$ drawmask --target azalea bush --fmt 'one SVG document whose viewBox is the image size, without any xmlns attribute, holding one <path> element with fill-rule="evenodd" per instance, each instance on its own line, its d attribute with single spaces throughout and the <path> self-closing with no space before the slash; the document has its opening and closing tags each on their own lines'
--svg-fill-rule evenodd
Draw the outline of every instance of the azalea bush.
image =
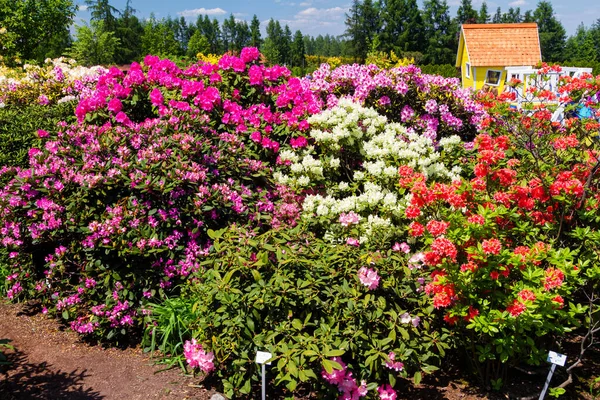
<svg viewBox="0 0 600 400">
<path fill-rule="evenodd" d="M 482 132 L 475 140 L 475 150 L 464 162 L 473 171 L 456 186 L 445 190 L 419 182 L 411 188 L 411 204 L 418 209 L 409 227 L 409 234 L 424 246 L 420 257 L 429 270 L 430 279 L 425 290 L 431 297 L 433 306 L 444 313 L 444 320 L 457 331 L 464 331 L 462 346 L 468 351 L 475 370 L 485 384 L 501 385 L 509 365 L 524 362 L 537 365 L 546 358 L 548 349 L 558 345 L 564 335 L 582 324 L 590 324 L 589 314 L 597 305 L 586 300 L 598 288 L 600 268 L 595 241 L 598 236 L 598 169 L 600 165 L 597 138 L 599 123 L 592 119 L 568 119 L 562 124 L 550 120 L 555 106 L 544 101 L 555 96 L 543 88 L 530 90 L 532 97 L 539 100 L 529 108 L 518 112 L 502 102 L 488 102 L 490 117 L 483 121 Z M 581 79 L 563 78 L 557 93 L 565 102 L 582 101 L 593 108 L 599 106 L 586 100 L 600 89 L 598 81 L 588 76 Z M 457 195 L 463 199 L 462 205 L 452 205 L 450 198 Z"/>
<path fill-rule="evenodd" d="M 288 79 L 290 71 L 281 67 L 266 68 L 255 63 L 259 55 L 257 50 L 248 49 L 239 57 L 223 56 L 217 65 L 202 62 L 182 71 L 169 60 L 147 57 L 144 66 L 133 64 L 128 75 L 114 68 L 100 78 L 94 91 L 82 98 L 75 110 L 77 121 L 56 132 L 38 131 L 42 146 L 29 150 L 29 167 L 4 168 L 3 179 L 11 179 L 0 194 L 3 244 L 8 250 L 13 271 L 8 297 L 40 298 L 46 312 L 59 314 L 78 332 L 111 338 L 135 331 L 147 310 L 144 306 L 149 299 L 176 292 L 178 283 L 200 269 L 202 260 L 212 245 L 205 231 L 237 223 L 266 228 L 292 223 L 298 217 L 286 188 L 273 182 L 269 176 L 279 148 L 291 135 L 307 126 L 302 117 L 319 110 L 318 100 L 296 79 Z"/>
<path fill-rule="evenodd" d="M 318 238 L 303 223 L 294 228 L 270 230 L 264 233 L 235 226 L 210 233 L 214 250 L 203 262 L 207 269 L 190 284 L 182 298 L 188 305 L 180 304 L 181 300 L 165 302 L 171 307 L 170 319 L 185 323 L 168 331 L 161 328 L 160 318 L 164 317 L 166 310 L 161 305 L 159 313 L 148 315 L 147 342 L 165 350 L 174 350 L 168 343 L 179 342 L 178 331 L 188 340 L 192 337 L 199 343 L 208 343 L 214 356 L 214 364 L 220 367 L 215 372 L 222 380 L 225 394 L 235 398 L 249 394 L 258 383 L 260 366 L 254 361 L 257 350 L 270 351 L 274 356 L 268 372 L 274 379 L 274 387 L 290 396 L 297 391 L 315 390 L 332 395 L 339 391 L 362 397 L 369 392 L 373 395 L 382 382 L 395 384 L 397 379 L 412 377 L 418 382 L 423 374 L 435 372 L 449 346 L 450 336 L 431 325 L 435 315 L 424 292 L 424 282 L 408 266 L 403 252 L 366 246 L 336 245 Z"/>
<path fill-rule="evenodd" d="M 402 122 L 407 128 L 434 140 L 447 136 L 458 135 L 465 141 L 471 141 L 475 136 L 480 123 L 486 117 L 486 112 L 482 105 L 474 100 L 471 90 L 461 88 L 459 78 L 444 78 L 440 76 L 423 74 L 419 68 L 413 65 L 383 70 L 375 65 L 343 65 L 332 70 L 328 64 L 324 64 L 313 73 L 310 81 L 311 89 L 321 97 L 330 108 L 336 105 L 340 98 L 345 97 L 375 109 L 381 114 L 387 117 L 390 122 Z"/>
<path fill-rule="evenodd" d="M 59 58 L 57 59 L 47 59 L 42 66 L 26 65 L 21 68 L 0 68 L 0 108 L 11 105 L 28 105 L 35 103 L 42 105 L 70 102 L 90 93 L 94 87 L 99 77 L 108 71 L 100 66 L 88 68 L 76 65 L 74 60 Z"/>
</svg>

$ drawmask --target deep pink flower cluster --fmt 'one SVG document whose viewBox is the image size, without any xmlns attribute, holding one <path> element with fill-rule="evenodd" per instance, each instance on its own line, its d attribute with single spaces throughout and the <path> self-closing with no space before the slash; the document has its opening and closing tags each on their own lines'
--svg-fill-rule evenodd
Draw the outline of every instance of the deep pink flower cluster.
<svg viewBox="0 0 600 400">
<path fill-rule="evenodd" d="M 183 354 L 188 364 L 192 368 L 198 368 L 206 374 L 210 373 L 215 367 L 213 362 L 214 358 L 214 354 L 211 352 L 206 352 L 201 344 L 197 343 L 196 339 L 192 339 L 192 341 L 186 341 L 184 344 L 184 349 Z"/>
<path fill-rule="evenodd" d="M 341 393 L 338 399 L 343 400 L 357 400 L 361 397 L 365 397 L 368 391 L 364 380 L 359 386 L 356 380 L 352 375 L 352 372 L 348 371 L 347 365 L 338 357 L 334 357 L 332 360 L 340 364 L 342 368 L 341 370 L 335 369 L 329 374 L 324 369 L 321 374 L 324 379 L 329 383 L 337 386 L 339 391 Z"/>
</svg>

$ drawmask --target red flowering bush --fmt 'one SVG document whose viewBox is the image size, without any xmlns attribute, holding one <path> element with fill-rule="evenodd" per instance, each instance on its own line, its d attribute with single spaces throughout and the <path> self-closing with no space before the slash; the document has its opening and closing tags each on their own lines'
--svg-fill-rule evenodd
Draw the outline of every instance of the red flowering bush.
<svg viewBox="0 0 600 400">
<path fill-rule="evenodd" d="M 490 117 L 484 120 L 481 133 L 474 140 L 474 151 L 463 158 L 464 170 L 473 172 L 455 185 L 415 184 L 411 189 L 411 204 L 418 211 L 407 232 L 422 246 L 423 272 L 430 277 L 425 290 L 431 297 L 432 305 L 443 313 L 445 322 L 456 331 L 461 346 L 472 353 L 473 367 L 483 381 L 500 385 L 508 365 L 524 361 L 537 364 L 546 358 L 547 350 L 567 332 L 585 322 L 584 292 L 597 287 L 600 270 L 597 257 L 598 219 L 600 148 L 598 141 L 598 123 L 593 119 L 567 118 L 563 124 L 551 121 L 554 105 L 542 100 L 545 93 L 530 91 L 536 100 L 520 111 L 509 108 L 506 103 L 487 100 Z M 589 76 L 578 80 L 563 78 L 559 91 L 563 96 L 595 108 L 598 104 L 587 100 L 587 96 L 595 96 L 600 88 L 600 82 Z M 584 100 L 576 98 L 573 87 L 586 88 Z M 444 222 L 444 238 L 438 236 L 440 221 Z"/>
</svg>

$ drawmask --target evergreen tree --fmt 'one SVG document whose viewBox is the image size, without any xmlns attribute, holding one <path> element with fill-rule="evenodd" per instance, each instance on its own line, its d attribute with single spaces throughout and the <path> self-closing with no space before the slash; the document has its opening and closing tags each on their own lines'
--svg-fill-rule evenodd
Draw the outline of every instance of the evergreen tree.
<svg viewBox="0 0 600 400">
<path fill-rule="evenodd" d="M 596 54 L 596 60 L 600 62 L 600 19 L 597 19 L 590 29 L 590 33 Z"/>
<path fill-rule="evenodd" d="M 416 0 L 386 0 L 382 10 L 382 16 L 384 24 L 380 37 L 382 50 L 387 51 L 393 50 L 398 54 L 405 52 L 423 51 L 424 31 L 422 16 L 417 4 Z"/>
<path fill-rule="evenodd" d="M 266 30 L 267 36 L 264 42 L 262 51 L 264 55 L 270 63 L 275 64 L 281 64 L 282 62 L 281 46 L 283 39 L 284 34 L 279 22 L 272 19 L 270 19 L 267 25 Z"/>
<path fill-rule="evenodd" d="M 565 50 L 565 60 L 578 63 L 584 63 L 582 64 L 598 61 L 594 41 L 592 29 L 588 29 L 581 23 L 578 27 L 575 34 L 567 39 Z"/>
<path fill-rule="evenodd" d="M 224 20 L 222 26 L 222 41 L 224 50 L 227 51 L 233 50 L 235 37 L 236 23 L 234 16 L 230 13 L 230 17 Z"/>
<path fill-rule="evenodd" d="M 254 15 L 251 22 L 250 27 L 250 44 L 251 46 L 256 47 L 260 49 L 262 42 L 260 28 L 260 22 L 257 16 L 255 15 Z"/>
<path fill-rule="evenodd" d="M 374 39 L 379 35 L 381 28 L 381 21 L 379 11 L 379 5 L 371 0 L 366 0 L 362 3 L 358 0 L 354 0 L 348 14 L 346 14 L 346 29 L 345 36 L 351 40 L 352 44 L 354 57 L 360 60 L 364 60 Z"/>
<path fill-rule="evenodd" d="M 524 15 L 523 18 L 523 22 L 526 23 L 530 23 L 535 22 L 532 11 L 531 10 L 527 10 Z"/>
<path fill-rule="evenodd" d="M 304 57 L 305 51 L 304 42 L 304 38 L 301 31 L 297 30 L 294 35 L 292 46 L 292 58 L 291 62 L 292 66 L 304 67 Z"/>
<path fill-rule="evenodd" d="M 366 57 L 368 47 L 365 32 L 362 25 L 361 8 L 361 4 L 359 0 L 354 0 L 348 14 L 346 14 L 346 30 L 345 35 L 348 37 L 352 44 L 352 52 L 355 58 L 363 61 Z M 318 50 L 318 45 L 316 42 L 317 50 L 317 54 L 320 54 Z"/>
<path fill-rule="evenodd" d="M 279 43 L 279 49 L 281 56 L 281 62 L 286 65 L 290 65 L 292 58 L 292 49 L 291 45 L 293 40 L 292 33 L 288 25 L 285 25 L 281 39 Z"/>
<path fill-rule="evenodd" d="M 553 62 L 559 62 L 564 60 L 564 54 L 566 35 L 566 31 L 560 22 L 556 18 L 550 1 L 540 1 L 537 6 L 534 12 L 534 18 L 538 25 L 539 34 L 543 60 Z"/>
<path fill-rule="evenodd" d="M 96 25 L 97 27 L 100 26 L 107 31 L 111 32 L 115 32 L 117 28 L 117 19 L 116 15 L 120 14 L 120 11 L 109 3 L 109 0 L 85 0 L 85 4 L 87 5 L 91 15 L 90 21 L 102 21 L 102 25 Z"/>
<path fill-rule="evenodd" d="M 457 26 L 454 21 L 450 18 L 448 6 L 446 0 L 425 0 L 424 4 L 423 17 L 426 39 L 425 62 L 433 64 L 449 64 L 454 63 L 458 44 Z"/>
<path fill-rule="evenodd" d="M 473 9 L 471 0 L 462 0 L 457 12 L 456 20 L 459 25 L 465 23 L 476 23 L 478 19 L 478 13 Z"/>
<path fill-rule="evenodd" d="M 522 18 L 520 14 L 520 8 L 518 7 L 515 9 L 511 7 L 510 7 L 507 13 L 504 13 L 502 17 L 502 22 L 505 23 L 518 23 L 522 22 Z"/>
<path fill-rule="evenodd" d="M 156 20 L 155 16 L 151 14 L 150 18 L 144 22 L 143 26 L 144 30 L 143 36 L 141 38 L 143 54 L 151 54 L 163 57 L 168 57 L 179 56 L 183 54 L 182 50 L 179 43 L 175 37 L 175 33 L 167 20 Z"/>
<path fill-rule="evenodd" d="M 502 8 L 498 7 L 494 16 L 492 20 L 493 23 L 502 23 L 503 16 L 502 15 L 501 9 Z"/>
<path fill-rule="evenodd" d="M 246 21 L 240 21 L 236 23 L 235 30 L 234 49 L 239 52 L 241 49 L 250 45 L 251 41 L 251 31 Z"/>
<path fill-rule="evenodd" d="M 484 24 L 489 22 L 490 20 L 490 16 L 488 12 L 487 2 L 483 1 L 480 9 L 477 22 L 480 24 Z"/>
<path fill-rule="evenodd" d="M 138 59 L 142 56 L 142 48 L 140 39 L 143 35 L 144 31 L 143 27 L 138 18 L 133 14 L 137 11 L 130 6 L 131 0 L 127 0 L 126 6 L 116 24 L 117 28 L 115 36 L 119 39 L 120 43 L 119 51 L 116 53 L 115 58 L 116 63 L 121 64 L 126 64 Z"/>
</svg>

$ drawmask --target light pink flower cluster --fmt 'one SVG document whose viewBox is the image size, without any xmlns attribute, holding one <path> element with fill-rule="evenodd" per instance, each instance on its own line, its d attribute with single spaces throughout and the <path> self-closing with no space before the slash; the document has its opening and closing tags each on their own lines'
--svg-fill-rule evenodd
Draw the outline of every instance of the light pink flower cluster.
<svg viewBox="0 0 600 400">
<path fill-rule="evenodd" d="M 339 221 L 342 226 L 346 227 L 350 225 L 354 225 L 359 223 L 360 219 L 359 215 L 352 211 L 348 213 L 341 213 L 339 217 Z"/>
<path fill-rule="evenodd" d="M 397 394 L 395 390 L 388 384 L 379 387 L 378 390 L 380 400 L 396 400 L 397 396 Z"/>
<path fill-rule="evenodd" d="M 340 364 L 343 369 L 334 369 L 330 374 L 323 370 L 321 374 L 324 379 L 329 383 L 333 385 L 337 385 L 338 389 L 341 393 L 338 399 L 341 400 L 357 400 L 361 397 L 365 397 L 368 391 L 364 379 L 359 386 L 356 379 L 352 377 L 352 372 L 348 371 L 347 365 L 339 357 L 335 357 L 331 360 Z"/>
<path fill-rule="evenodd" d="M 197 343 L 196 339 L 192 339 L 192 341 L 186 341 L 184 344 L 184 351 L 183 353 L 189 366 L 192 368 L 198 368 L 206 374 L 207 374 L 214 370 L 215 367 L 213 362 L 214 358 L 214 354 L 211 352 L 206 352 L 203 348 L 201 344 Z"/>
<path fill-rule="evenodd" d="M 359 279 L 362 284 L 368 287 L 368 289 L 373 290 L 377 288 L 379 284 L 380 278 L 376 270 L 374 269 L 367 268 L 363 266 L 359 269 L 358 274 Z"/>
</svg>

